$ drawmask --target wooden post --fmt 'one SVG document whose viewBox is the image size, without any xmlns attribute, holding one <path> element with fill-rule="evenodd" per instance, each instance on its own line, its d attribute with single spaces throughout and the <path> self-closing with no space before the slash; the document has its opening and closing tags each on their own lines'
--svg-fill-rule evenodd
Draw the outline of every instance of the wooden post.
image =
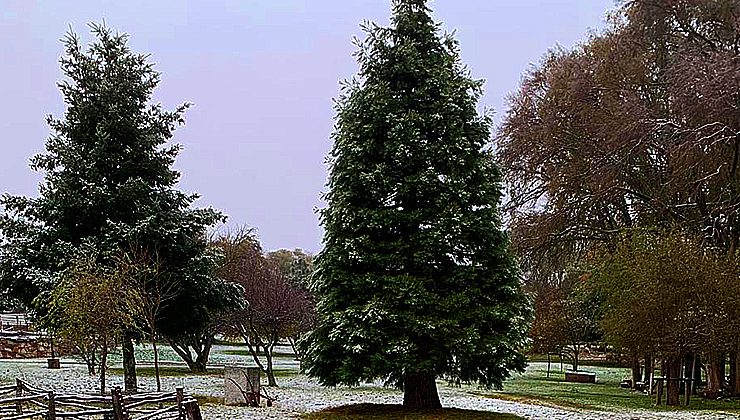
<svg viewBox="0 0 740 420">
<path fill-rule="evenodd" d="M 16 397 L 22 397 L 23 393 L 23 389 L 22 382 L 20 379 L 16 379 Z M 16 404 L 16 413 L 18 414 L 22 414 L 22 408 L 23 406 L 21 401 L 17 401 Z"/>
<path fill-rule="evenodd" d="M 118 386 L 111 391 L 112 404 L 114 420 L 128 420 L 128 419 L 123 409 L 122 400 L 121 388 Z"/>
<path fill-rule="evenodd" d="M 180 386 L 179 386 L 177 387 L 176 388 L 176 398 L 178 410 L 178 420 L 185 420 L 185 414 L 183 406 L 184 394 L 184 387 Z"/>
<path fill-rule="evenodd" d="M 55 403 L 55 396 L 53 391 L 49 391 L 48 396 L 48 420 L 56 420 Z"/>
<path fill-rule="evenodd" d="M 184 405 L 186 413 L 186 420 L 202 420 L 202 417 L 197 401 L 190 401 Z"/>
<path fill-rule="evenodd" d="M 656 402 L 656 406 L 660 406 L 662 402 L 663 386 L 663 377 L 658 377 L 657 379 L 656 377 L 657 383 L 657 391 Z"/>
</svg>

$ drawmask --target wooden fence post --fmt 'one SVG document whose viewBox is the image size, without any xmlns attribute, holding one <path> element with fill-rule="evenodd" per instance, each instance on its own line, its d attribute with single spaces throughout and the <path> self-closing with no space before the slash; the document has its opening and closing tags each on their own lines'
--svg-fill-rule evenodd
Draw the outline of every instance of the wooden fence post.
<svg viewBox="0 0 740 420">
<path fill-rule="evenodd" d="M 48 420 L 56 420 L 55 405 L 55 396 L 53 391 L 49 391 L 48 396 Z"/>
<path fill-rule="evenodd" d="M 202 420 L 202 416 L 197 401 L 190 401 L 185 404 L 186 420 Z"/>
<path fill-rule="evenodd" d="M 183 406 L 184 394 L 184 387 L 180 386 L 176 387 L 176 399 L 178 410 L 178 418 L 179 420 L 183 420 L 185 419 Z"/>
<path fill-rule="evenodd" d="M 122 399 L 121 388 L 118 386 L 113 389 L 111 393 L 114 418 L 114 420 L 129 420 L 124 412 L 122 404 Z"/>
<path fill-rule="evenodd" d="M 23 393 L 23 387 L 22 382 L 20 379 L 16 379 L 16 397 L 22 397 Z M 22 411 L 23 405 L 21 401 L 17 401 L 16 404 L 16 413 L 18 414 L 22 414 Z"/>
</svg>

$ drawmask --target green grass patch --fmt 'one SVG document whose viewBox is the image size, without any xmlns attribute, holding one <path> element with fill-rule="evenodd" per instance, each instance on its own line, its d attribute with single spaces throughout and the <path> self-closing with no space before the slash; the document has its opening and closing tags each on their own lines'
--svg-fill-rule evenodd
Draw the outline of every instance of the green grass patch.
<svg viewBox="0 0 740 420">
<path fill-rule="evenodd" d="M 452 408 L 448 408 L 424 410 L 411 410 L 400 405 L 380 404 L 357 404 L 331 408 L 302 415 L 300 419 L 311 420 L 370 420 L 393 419 L 416 420 L 509 420 L 523 419 L 519 416 L 483 411 L 467 410 Z"/>
<path fill-rule="evenodd" d="M 628 367 L 621 364 L 617 361 L 611 360 L 599 360 L 579 359 L 579 368 L 592 366 L 599 367 L 606 367 L 617 368 Z M 547 363 L 547 355 L 528 355 L 527 359 L 530 363 L 537 362 Z M 555 355 L 551 355 L 551 368 L 559 371 L 560 367 L 560 359 Z M 571 369 L 572 365 L 571 360 L 563 357 L 563 369 Z"/>
<path fill-rule="evenodd" d="M 223 367 L 214 367 L 208 368 L 207 372 L 203 373 L 192 373 L 187 367 L 173 366 L 160 366 L 160 377 L 176 377 L 199 376 L 223 376 Z M 155 369 L 151 366 L 145 366 L 143 367 L 137 367 L 136 372 L 137 376 L 144 377 L 155 377 Z M 123 375 L 123 368 L 109 368 L 108 373 L 116 375 Z"/>
<path fill-rule="evenodd" d="M 707 410 L 740 413 L 740 403 L 736 400 L 707 400 L 695 395 L 691 400 L 690 407 L 683 406 L 677 407 L 655 406 L 655 395 L 649 396 L 644 393 L 620 388 L 619 383 L 631 373 L 628 368 L 590 367 L 583 369 L 597 374 L 597 384 L 585 384 L 565 382 L 563 373 L 557 369 L 551 370 L 550 377 L 546 376 L 546 363 L 532 363 L 523 375 L 516 375 L 505 382 L 503 391 L 495 392 L 482 392 L 480 395 L 503 399 L 527 402 L 536 402 L 579 409 L 602 410 L 607 411 L 620 410 Z M 683 405 L 683 396 L 680 401 Z"/>
<path fill-rule="evenodd" d="M 246 356 L 251 357 L 251 354 L 248 349 L 228 349 L 218 352 L 225 355 L 229 355 Z M 281 352 L 275 351 L 272 356 L 279 357 L 295 358 L 295 354 L 291 352 Z M 258 356 L 263 357 L 265 354 L 258 352 Z"/>
</svg>

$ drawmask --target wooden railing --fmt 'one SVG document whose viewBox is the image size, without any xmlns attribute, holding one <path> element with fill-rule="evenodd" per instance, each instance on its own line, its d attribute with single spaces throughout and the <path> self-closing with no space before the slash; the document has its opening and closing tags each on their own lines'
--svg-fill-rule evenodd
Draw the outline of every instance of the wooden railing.
<svg viewBox="0 0 740 420">
<path fill-rule="evenodd" d="M 184 393 L 183 387 L 178 387 L 175 392 L 165 393 L 145 393 L 122 396 L 119 386 L 113 389 L 110 396 L 79 394 L 59 394 L 37 388 L 17 379 L 15 385 L 0 386 L 0 418 L 4 420 L 18 420 L 40 418 L 48 420 L 63 419 L 76 419 L 81 420 L 99 418 L 107 420 L 162 420 L 167 419 L 190 420 L 202 420 L 200 410 L 196 399 Z"/>
<path fill-rule="evenodd" d="M 31 321 L 28 315 L 24 313 L 0 313 L 0 331 L 28 331 L 31 325 Z"/>
</svg>

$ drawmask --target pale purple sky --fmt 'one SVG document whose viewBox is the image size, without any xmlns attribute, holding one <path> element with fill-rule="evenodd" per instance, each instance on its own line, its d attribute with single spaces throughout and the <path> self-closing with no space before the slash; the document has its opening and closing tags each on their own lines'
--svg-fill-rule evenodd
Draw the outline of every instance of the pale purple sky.
<svg viewBox="0 0 740 420">
<path fill-rule="evenodd" d="M 130 45 L 135 51 L 150 53 L 163 79 L 154 98 L 168 108 L 188 100 L 196 105 L 186 113 L 186 125 L 177 130 L 174 141 L 184 146 L 175 167 L 183 173 L 179 188 L 202 195 L 196 205 L 217 207 L 229 215 L 229 226 L 246 224 L 255 227 L 266 249 L 299 247 L 314 252 L 320 251 L 322 234 L 315 208 L 322 206 L 319 196 L 324 189 L 327 173 L 323 158 L 331 147 L 329 137 L 333 124 L 332 98 L 338 94 L 338 81 L 356 74 L 357 67 L 353 57 L 352 35 L 363 36 L 358 26 L 365 18 L 386 26 L 390 12 L 390 0 L 213 0 L 209 1 L 143 0 L 64 1 L 0 0 L 0 192 L 35 196 L 41 176 L 28 168 L 28 158 L 42 151 L 49 132 L 44 115 L 62 116 L 63 102 L 55 83 L 62 77 L 57 63 L 63 48 L 58 41 L 71 26 L 85 41 L 90 39 L 86 23 L 104 21 L 114 29 L 131 34 Z M 491 107 L 500 116 L 505 110 L 505 96 L 516 89 L 523 72 L 556 44 L 569 47 L 603 25 L 605 12 L 614 7 L 614 0 L 439 0 L 430 2 L 436 19 L 448 30 L 456 30 L 463 58 L 475 77 L 488 80 L 481 107 Z"/>
</svg>

